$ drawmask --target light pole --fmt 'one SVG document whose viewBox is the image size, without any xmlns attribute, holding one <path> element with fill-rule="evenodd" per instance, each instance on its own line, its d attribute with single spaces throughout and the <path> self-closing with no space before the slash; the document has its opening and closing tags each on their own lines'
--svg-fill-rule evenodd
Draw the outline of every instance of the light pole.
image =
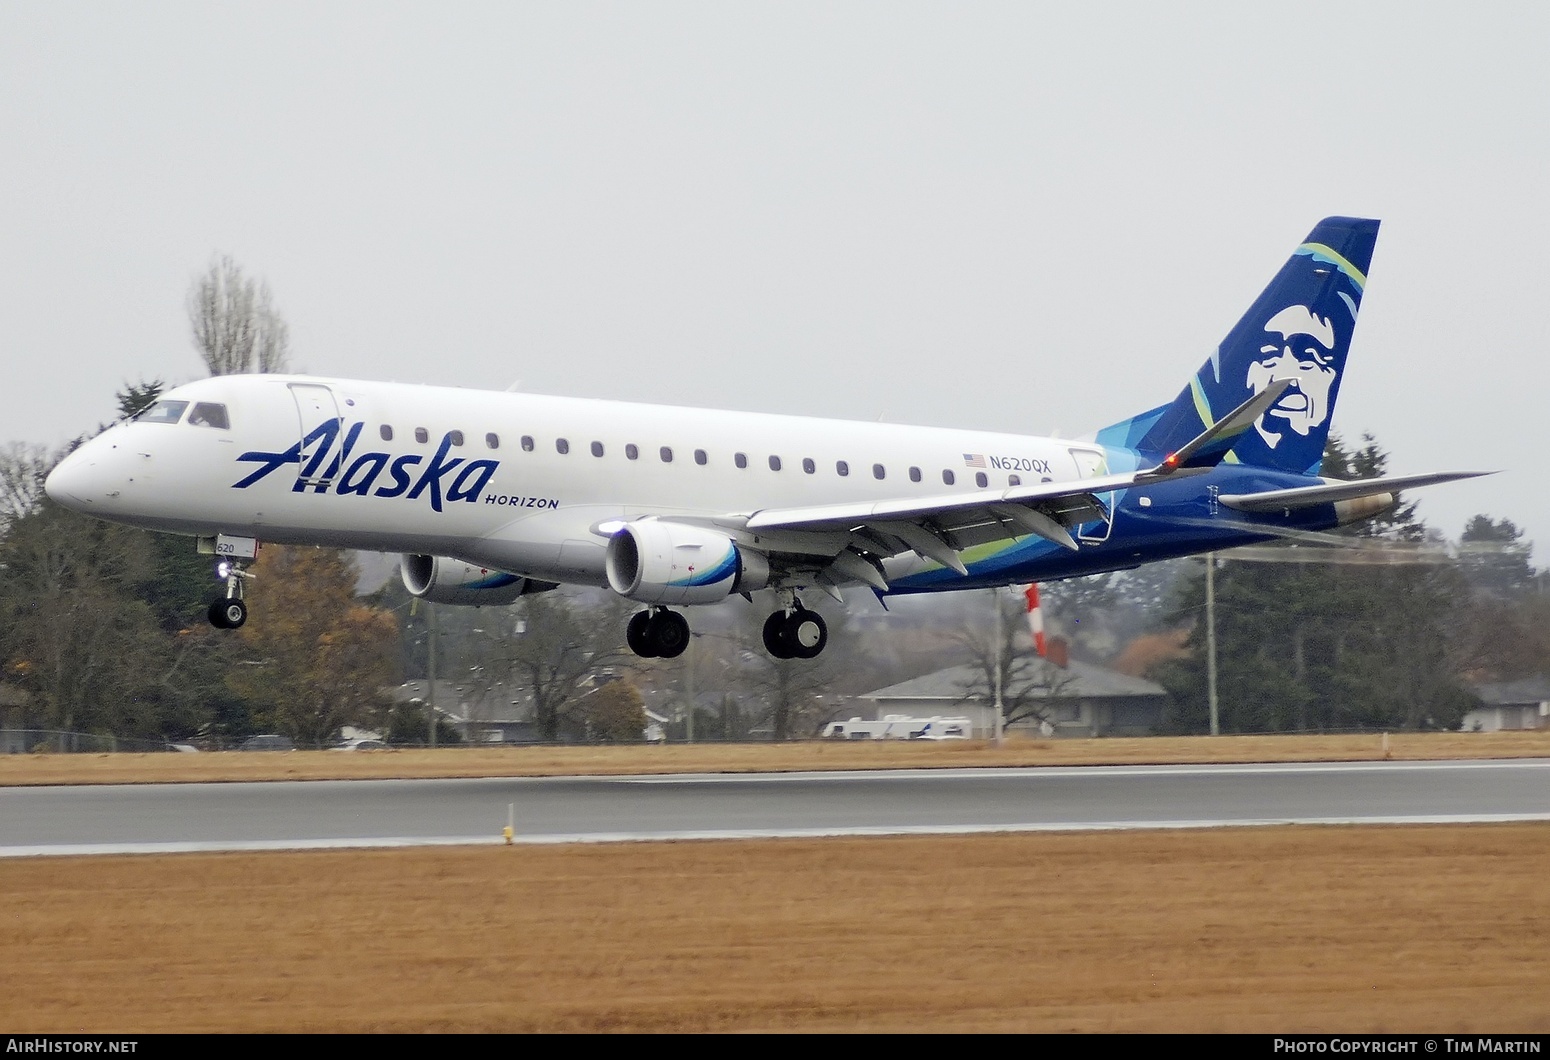
<svg viewBox="0 0 1550 1060">
<path fill-rule="evenodd" d="M 1003 722 L 1004 718 L 1002 677 L 1006 636 L 1004 626 L 1004 616 L 1000 607 L 999 590 L 992 588 L 991 593 L 995 616 L 994 630 L 995 652 L 993 667 L 993 709 L 994 713 L 993 738 L 994 745 L 999 747 L 1003 741 Z"/>
<path fill-rule="evenodd" d="M 429 748 L 436 748 L 436 696 L 438 637 L 437 611 L 434 604 L 427 602 L 428 644 L 428 685 L 427 700 L 429 716 Z"/>
<path fill-rule="evenodd" d="M 1220 735 L 1219 724 L 1219 710 L 1217 684 L 1217 656 L 1214 587 L 1214 573 L 1216 558 L 1215 552 L 1206 554 L 1206 577 L 1205 582 L 1207 634 L 1207 669 L 1210 734 L 1214 736 Z"/>
<path fill-rule="evenodd" d="M 694 644 L 697 635 L 691 633 L 684 654 L 685 663 L 687 670 L 686 680 L 688 705 L 686 720 L 686 743 L 690 744 L 694 743 L 694 718 L 696 706 L 695 672 L 694 659 L 695 655 Z"/>
</svg>

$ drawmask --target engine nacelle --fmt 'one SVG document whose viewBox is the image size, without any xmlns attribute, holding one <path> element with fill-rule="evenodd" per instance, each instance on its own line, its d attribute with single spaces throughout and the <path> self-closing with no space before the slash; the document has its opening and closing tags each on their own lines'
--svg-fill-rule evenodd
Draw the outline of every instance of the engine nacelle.
<svg viewBox="0 0 1550 1060">
<path fill-rule="evenodd" d="M 767 586 L 770 572 L 767 558 L 760 552 L 741 548 L 724 533 L 652 519 L 628 523 L 610 539 L 604 563 L 611 588 L 623 597 L 649 604 L 690 604 L 718 602 L 735 592 L 753 591 Z"/>
<path fill-rule="evenodd" d="M 1336 502 L 1334 504 L 1337 524 L 1342 526 L 1379 515 L 1393 508 L 1399 498 L 1393 493 L 1383 492 Z"/>
<path fill-rule="evenodd" d="M 510 604 L 523 594 L 535 590 L 528 579 L 502 571 L 475 566 L 459 560 L 416 554 L 407 554 L 402 557 L 401 574 L 404 585 L 411 595 L 435 603 L 462 605 L 499 605 Z"/>
</svg>

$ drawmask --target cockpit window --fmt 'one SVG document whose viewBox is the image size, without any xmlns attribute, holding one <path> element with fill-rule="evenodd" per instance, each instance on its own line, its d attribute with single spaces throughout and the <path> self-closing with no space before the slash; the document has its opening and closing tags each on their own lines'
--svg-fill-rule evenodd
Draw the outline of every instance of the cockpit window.
<svg viewBox="0 0 1550 1060">
<path fill-rule="evenodd" d="M 229 429 L 229 422 L 225 404 L 201 402 L 195 405 L 188 419 L 189 424 L 197 426 L 204 426 L 222 429 Z"/>
<path fill-rule="evenodd" d="M 138 422 L 151 423 L 177 423 L 190 402 L 179 400 L 158 400 L 136 418 Z"/>
</svg>

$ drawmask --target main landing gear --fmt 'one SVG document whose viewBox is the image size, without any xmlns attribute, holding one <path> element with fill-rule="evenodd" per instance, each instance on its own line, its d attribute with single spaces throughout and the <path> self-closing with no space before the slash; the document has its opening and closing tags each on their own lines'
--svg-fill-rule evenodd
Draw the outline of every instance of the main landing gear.
<svg viewBox="0 0 1550 1060">
<path fill-rule="evenodd" d="M 823 651 L 828 639 L 826 624 L 818 613 L 805 608 L 793 594 L 783 607 L 770 615 L 763 627 L 763 643 L 770 655 L 777 659 L 814 659 Z M 686 650 L 691 634 L 684 616 L 665 608 L 651 607 L 632 616 L 626 630 L 627 643 L 635 654 L 644 658 L 675 658 Z"/>
<path fill-rule="evenodd" d="M 792 607 L 773 612 L 763 626 L 763 642 L 770 655 L 778 659 L 813 659 L 822 652 L 827 642 L 826 624 L 820 615 L 803 607 L 799 601 L 793 600 Z"/>
<path fill-rule="evenodd" d="M 244 625 L 249 612 L 244 602 L 244 580 L 250 576 L 236 561 L 224 560 L 217 566 L 217 571 L 226 578 L 226 594 L 213 600 L 208 609 L 208 618 L 212 626 L 222 629 L 236 629 Z"/>
<path fill-rule="evenodd" d="M 682 615 L 664 608 L 649 608 L 632 616 L 627 626 L 626 635 L 628 645 L 635 654 L 644 658 L 673 658 L 683 653 L 689 644 L 690 632 L 687 621 Z"/>
</svg>

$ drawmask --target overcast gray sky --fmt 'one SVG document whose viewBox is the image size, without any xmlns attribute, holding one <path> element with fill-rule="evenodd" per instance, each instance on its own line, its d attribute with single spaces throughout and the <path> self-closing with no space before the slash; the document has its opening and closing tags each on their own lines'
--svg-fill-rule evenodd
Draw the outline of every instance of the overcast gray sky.
<svg viewBox="0 0 1550 1060">
<path fill-rule="evenodd" d="M 1550 554 L 1545 318 L 1550 262 L 1550 5 L 909 3 L 23 3 L 0 0 L 0 439 L 59 444 L 109 418 L 125 380 L 201 376 L 183 304 L 191 279 L 221 252 L 268 281 L 292 332 L 293 363 L 311 373 L 640 400 L 1027 432 L 1080 434 L 1172 398 L 1315 222 L 1331 213 L 1377 217 L 1384 223 L 1335 423 L 1349 438 L 1369 430 L 1392 455 L 1391 471 L 1504 467 L 1502 476 L 1418 493 L 1423 517 L 1453 538 L 1475 511 L 1513 519 Z"/>
</svg>

